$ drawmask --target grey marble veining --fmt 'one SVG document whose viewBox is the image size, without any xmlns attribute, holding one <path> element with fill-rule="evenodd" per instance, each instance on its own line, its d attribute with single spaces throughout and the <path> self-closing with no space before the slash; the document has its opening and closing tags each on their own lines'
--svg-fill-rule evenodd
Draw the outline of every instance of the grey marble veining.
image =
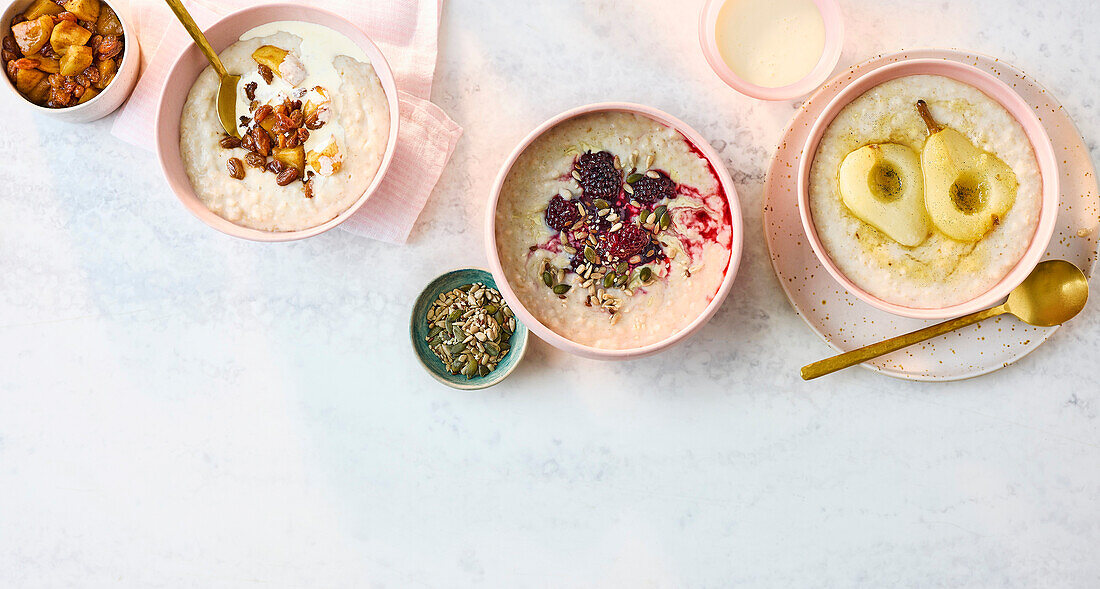
<svg viewBox="0 0 1100 589">
<path fill-rule="evenodd" d="M 338 231 L 293 244 L 255 244 L 224 237 L 190 216 L 170 193 L 152 156 L 109 137 L 109 121 L 70 127 L 2 103 L 10 118 L 0 136 L 0 221 L 0 587 L 461 586 L 901 586 L 1092 587 L 1100 586 L 1100 387 L 1097 376 L 1100 316 L 1093 307 L 1019 364 L 980 379 L 939 385 L 904 382 L 856 369 L 804 384 L 797 368 L 830 352 L 790 309 L 771 270 L 761 229 L 761 186 L 774 145 L 797 104 L 754 102 L 726 89 L 696 50 L 697 4 L 663 0 L 523 2 L 450 0 L 444 17 L 434 98 L 466 129 L 455 156 L 406 247 L 375 243 Z M 744 260 L 732 293 L 715 318 L 689 342 L 656 358 L 614 365 L 577 359 L 536 341 L 516 373 L 497 388 L 472 394 L 445 389 L 420 370 L 406 341 L 409 304 L 426 281 L 452 266 L 483 265 L 484 202 L 501 161 L 528 130 L 563 109 L 602 99 L 649 103 L 681 117 L 713 142 L 738 183 L 746 229 Z M 843 2 L 847 35 L 841 66 L 896 48 L 959 47 L 1002 57 L 1032 74 L 1062 101 L 1100 161 L 1098 4 L 1082 0 L 938 2 Z"/>
</svg>

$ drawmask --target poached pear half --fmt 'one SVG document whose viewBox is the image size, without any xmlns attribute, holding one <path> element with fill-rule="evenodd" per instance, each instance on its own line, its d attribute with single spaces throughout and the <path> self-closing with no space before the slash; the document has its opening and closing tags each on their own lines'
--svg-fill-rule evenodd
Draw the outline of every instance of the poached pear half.
<svg viewBox="0 0 1100 589">
<path fill-rule="evenodd" d="M 932 116 L 925 101 L 919 100 L 916 108 L 927 125 L 929 134 L 921 154 L 924 183 L 924 201 L 929 217 L 937 229 L 952 239 L 965 242 L 979 241 L 996 226 L 1013 205 L 1018 187 L 1016 176 L 1010 167 L 997 157 L 978 148 L 965 136 L 957 130 L 939 125 Z"/>
<path fill-rule="evenodd" d="M 848 154 L 840 165 L 838 179 L 842 202 L 857 218 L 881 231 L 896 242 L 908 247 L 916 247 L 928 237 L 930 229 L 923 197 L 924 191 L 921 164 L 918 154 L 908 146 L 892 143 L 866 145 Z"/>
</svg>

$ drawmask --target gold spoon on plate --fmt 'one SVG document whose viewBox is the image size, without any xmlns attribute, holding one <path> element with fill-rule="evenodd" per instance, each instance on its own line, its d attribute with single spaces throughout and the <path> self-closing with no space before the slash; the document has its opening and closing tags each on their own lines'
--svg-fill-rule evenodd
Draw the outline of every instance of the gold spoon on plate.
<svg viewBox="0 0 1100 589">
<path fill-rule="evenodd" d="M 241 76 L 229 74 L 221 62 L 218 56 L 209 43 L 180 0 L 166 0 L 167 3 L 219 76 L 220 84 L 217 100 L 217 107 L 219 118 L 225 132 L 234 137 L 241 138 L 237 126 L 236 108 L 237 88 Z"/>
<path fill-rule="evenodd" d="M 804 380 L 810 380 L 858 364 L 986 319 L 1008 313 L 1031 325 L 1048 327 L 1062 324 L 1077 315 L 1083 308 L 1088 297 L 1088 286 L 1087 279 L 1081 270 L 1065 260 L 1049 260 L 1040 263 L 1023 282 L 1011 292 L 1006 302 L 998 306 L 934 325 L 810 364 L 802 368 L 801 375 Z"/>
</svg>

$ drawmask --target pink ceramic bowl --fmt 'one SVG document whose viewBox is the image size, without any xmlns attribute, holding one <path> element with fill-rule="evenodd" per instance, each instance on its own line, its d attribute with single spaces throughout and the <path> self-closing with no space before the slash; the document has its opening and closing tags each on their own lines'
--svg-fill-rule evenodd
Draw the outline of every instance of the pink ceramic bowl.
<svg viewBox="0 0 1100 589">
<path fill-rule="evenodd" d="M 275 21 L 302 21 L 326 26 L 348 37 L 367 54 L 378 76 L 389 102 L 390 130 L 386 149 L 378 172 L 366 190 L 350 207 L 334 218 L 320 225 L 299 231 L 273 232 L 239 226 L 210 211 L 195 194 L 185 171 L 180 154 L 180 120 L 183 106 L 192 85 L 199 75 L 209 64 L 193 43 L 182 52 L 168 73 L 167 81 L 160 97 L 156 118 L 156 143 L 158 157 L 164 174 L 173 191 L 188 210 L 208 225 L 231 236 L 257 241 L 274 242 L 298 240 L 322 233 L 336 226 L 354 214 L 378 188 L 393 158 L 398 134 L 399 108 L 394 77 L 386 59 L 374 43 L 356 26 L 336 14 L 321 9 L 295 4 L 263 4 L 228 14 L 203 33 L 216 51 L 220 52 L 238 40 L 243 33 L 259 25 Z"/>
<path fill-rule="evenodd" d="M 922 319 L 944 319 L 963 315 L 995 305 L 1024 280 L 1041 259 L 1053 234 L 1060 199 L 1058 166 L 1050 140 L 1032 107 L 1008 86 L 990 74 L 968 65 L 953 61 L 937 59 L 917 59 L 897 63 L 873 70 L 851 81 L 826 107 L 810 131 L 802 153 L 798 173 L 798 202 L 802 223 L 813 251 L 827 271 L 850 293 L 877 308 L 901 316 Z M 817 233 L 809 203 L 808 186 L 810 169 L 820 141 L 826 129 L 842 109 L 865 92 L 882 83 L 905 76 L 926 74 L 943 76 L 971 85 L 999 103 L 1019 122 L 1029 139 L 1038 163 L 1042 181 L 1042 202 L 1039 222 L 1028 248 L 1019 262 L 1002 280 L 984 294 L 964 303 L 940 308 L 915 308 L 890 303 L 878 298 L 857 286 L 843 274 L 827 253 Z"/>
<path fill-rule="evenodd" d="M 592 104 L 572 109 L 558 115 L 541 124 L 519 143 L 502 166 L 493 186 L 486 212 L 486 248 L 490 268 L 498 288 L 521 322 L 539 337 L 557 348 L 583 357 L 605 360 L 625 360 L 639 358 L 660 352 L 687 338 L 704 325 L 719 308 L 729 292 L 737 272 L 742 250 L 743 231 L 739 201 L 734 183 L 718 154 L 702 136 L 679 119 L 652 107 L 631 103 L 609 102 Z M 538 321 L 518 299 L 503 270 L 497 246 L 496 229 L 496 211 L 504 182 L 517 159 L 534 140 L 553 127 L 569 119 L 592 112 L 627 112 L 645 116 L 680 132 L 708 161 L 715 172 L 727 198 L 731 220 L 731 257 L 723 280 L 716 294 L 701 314 L 685 328 L 662 341 L 638 348 L 615 350 L 605 349 L 579 344 L 558 334 Z"/>
<path fill-rule="evenodd" d="M 716 32 L 719 12 L 726 0 L 707 0 L 700 14 L 699 31 L 700 44 L 707 62 L 714 71 L 727 85 L 741 93 L 753 98 L 772 101 L 792 100 L 809 93 L 826 81 L 837 64 L 843 44 L 844 28 L 842 13 L 836 0 L 813 0 L 820 12 L 824 22 L 825 36 L 822 54 L 816 66 L 804 78 L 790 85 L 779 87 L 770 87 L 760 86 L 746 81 L 740 77 L 730 68 L 722 57 L 717 45 Z"/>
<path fill-rule="evenodd" d="M 98 95 L 84 103 L 64 108 L 49 108 L 35 104 L 24 98 L 16 89 L 7 76 L 3 76 L 5 84 L 9 91 L 29 108 L 41 114 L 63 121 L 73 123 L 83 123 L 101 119 L 114 111 L 128 98 L 136 83 L 140 67 L 140 47 L 137 34 L 126 10 L 118 10 L 118 5 L 123 3 L 123 8 L 128 8 L 125 3 L 101 1 L 112 7 L 122 24 L 125 49 L 115 77 Z M 31 4 L 32 0 L 15 0 L 9 4 L 0 19 L 0 38 L 10 34 L 12 18 L 24 12 Z"/>
</svg>

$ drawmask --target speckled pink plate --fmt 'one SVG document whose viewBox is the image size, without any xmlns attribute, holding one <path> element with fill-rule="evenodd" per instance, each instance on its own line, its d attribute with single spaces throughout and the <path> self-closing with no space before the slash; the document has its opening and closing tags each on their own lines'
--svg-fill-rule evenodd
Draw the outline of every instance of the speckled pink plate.
<svg viewBox="0 0 1100 589">
<path fill-rule="evenodd" d="M 823 269 L 806 239 L 797 203 L 797 167 L 808 133 L 827 103 L 857 75 L 903 60 L 932 58 L 956 61 L 977 67 L 998 77 L 1035 108 L 1058 157 L 1062 197 L 1054 235 L 1043 257 L 1069 260 L 1091 276 L 1097 255 L 1097 238 L 1100 231 L 1100 191 L 1084 141 L 1060 104 L 1039 84 L 1019 70 L 994 58 L 952 50 L 922 49 L 879 56 L 855 66 L 827 83 L 804 103 L 784 133 L 768 171 L 764 195 L 763 223 L 773 266 L 785 293 L 797 312 L 819 336 L 838 351 L 846 351 L 929 325 L 932 321 L 904 318 L 881 311 L 849 294 Z M 864 367 L 898 378 L 931 381 L 964 379 L 988 373 L 1015 362 L 1042 344 L 1057 328 L 1035 328 L 1004 315 L 865 363 Z M 820 358 L 807 356 L 806 363 Z"/>
</svg>

